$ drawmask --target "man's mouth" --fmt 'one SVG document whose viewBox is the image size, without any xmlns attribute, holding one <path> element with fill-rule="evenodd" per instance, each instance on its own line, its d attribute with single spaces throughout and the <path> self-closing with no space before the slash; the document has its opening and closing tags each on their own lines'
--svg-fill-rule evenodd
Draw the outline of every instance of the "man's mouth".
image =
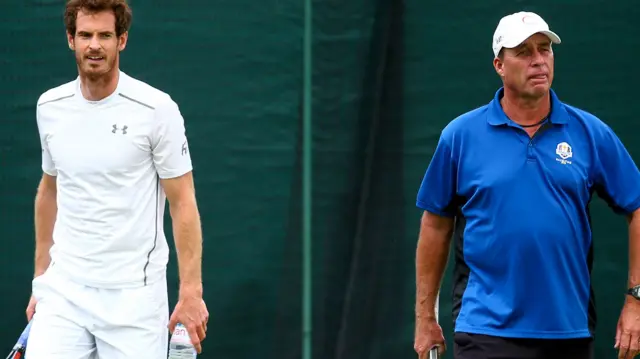
<svg viewBox="0 0 640 359">
<path fill-rule="evenodd" d="M 99 61 L 104 59 L 104 57 L 100 56 L 87 56 L 87 60 L 88 59 L 92 61 Z"/>
</svg>

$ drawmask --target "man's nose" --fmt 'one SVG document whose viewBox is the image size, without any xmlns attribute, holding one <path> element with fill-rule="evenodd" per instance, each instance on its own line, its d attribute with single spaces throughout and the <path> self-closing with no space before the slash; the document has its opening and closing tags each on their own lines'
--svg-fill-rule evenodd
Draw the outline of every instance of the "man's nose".
<svg viewBox="0 0 640 359">
<path fill-rule="evenodd" d="M 90 49 L 95 50 L 100 49 L 101 46 L 99 41 L 97 37 L 98 36 L 92 36 L 91 40 L 89 44 Z"/>
<path fill-rule="evenodd" d="M 544 64 L 544 58 L 541 52 L 535 50 L 532 56 L 532 63 L 535 67 L 536 66 Z"/>
</svg>

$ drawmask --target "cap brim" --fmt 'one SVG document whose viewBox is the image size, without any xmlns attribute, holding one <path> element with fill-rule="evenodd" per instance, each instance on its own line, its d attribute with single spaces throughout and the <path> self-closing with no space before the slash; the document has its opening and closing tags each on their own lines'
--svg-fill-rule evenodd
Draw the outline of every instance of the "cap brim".
<svg viewBox="0 0 640 359">
<path fill-rule="evenodd" d="M 503 44 L 502 47 L 507 48 L 515 48 L 521 44 L 530 37 L 538 33 L 544 34 L 550 39 L 552 43 L 559 44 L 561 43 L 561 39 L 557 34 L 552 31 L 548 30 L 542 30 L 540 31 L 536 31 L 529 34 L 525 34 L 525 36 L 521 38 L 514 38 L 511 42 Z"/>
</svg>

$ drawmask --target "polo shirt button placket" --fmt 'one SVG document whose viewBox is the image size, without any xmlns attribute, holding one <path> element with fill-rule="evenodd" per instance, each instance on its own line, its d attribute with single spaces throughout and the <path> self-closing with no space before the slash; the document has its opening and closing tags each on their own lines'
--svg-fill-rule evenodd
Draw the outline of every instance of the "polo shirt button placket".
<svg viewBox="0 0 640 359">
<path fill-rule="evenodd" d="M 530 140 L 528 144 L 527 157 L 528 160 L 535 160 L 534 151 L 534 144 L 532 140 Z"/>
</svg>

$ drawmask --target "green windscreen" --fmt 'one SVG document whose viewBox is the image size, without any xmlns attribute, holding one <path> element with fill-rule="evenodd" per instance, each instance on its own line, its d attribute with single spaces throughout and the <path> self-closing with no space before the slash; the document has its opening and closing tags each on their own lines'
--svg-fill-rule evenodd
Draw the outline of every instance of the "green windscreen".
<svg viewBox="0 0 640 359">
<path fill-rule="evenodd" d="M 640 145 L 634 140 L 640 129 L 638 96 L 640 42 L 636 23 L 640 10 L 632 1 L 612 2 L 608 7 L 601 1 L 454 1 L 435 3 L 421 0 L 313 1 L 312 136 L 313 359 L 413 359 L 415 280 L 414 259 L 420 212 L 415 206 L 416 192 L 443 127 L 457 115 L 489 102 L 500 83 L 492 67 L 491 37 L 501 15 L 521 10 L 535 11 L 545 18 L 564 41 L 556 47 L 556 75 L 554 88 L 562 100 L 596 114 L 616 131 L 636 159 L 640 154 Z M 302 151 L 304 2 L 300 0 L 245 1 L 197 1 L 133 0 L 134 21 L 121 66 L 126 73 L 170 94 L 180 106 L 188 133 L 204 234 L 204 289 L 211 318 L 201 358 L 232 359 L 246 358 L 299 359 L 302 354 Z M 0 200 L 2 205 L 0 267 L 5 283 L 0 292 L 3 301 L 0 352 L 9 350 L 26 324 L 25 313 L 33 271 L 33 200 L 42 169 L 34 109 L 39 94 L 77 76 L 73 54 L 67 47 L 62 19 L 64 1 L 7 1 L 0 12 L 0 31 L 5 37 L 0 49 Z M 615 328 L 626 288 L 628 245 L 626 223 L 597 199 L 592 206 L 595 248 L 594 284 L 599 314 L 596 358 L 613 357 Z M 441 320 L 449 348 L 453 348 L 449 267 L 441 300 Z M 168 271 L 171 307 L 177 302 L 177 260 L 172 250 Z M 171 222 L 167 211 L 166 232 L 172 249 Z"/>
</svg>

